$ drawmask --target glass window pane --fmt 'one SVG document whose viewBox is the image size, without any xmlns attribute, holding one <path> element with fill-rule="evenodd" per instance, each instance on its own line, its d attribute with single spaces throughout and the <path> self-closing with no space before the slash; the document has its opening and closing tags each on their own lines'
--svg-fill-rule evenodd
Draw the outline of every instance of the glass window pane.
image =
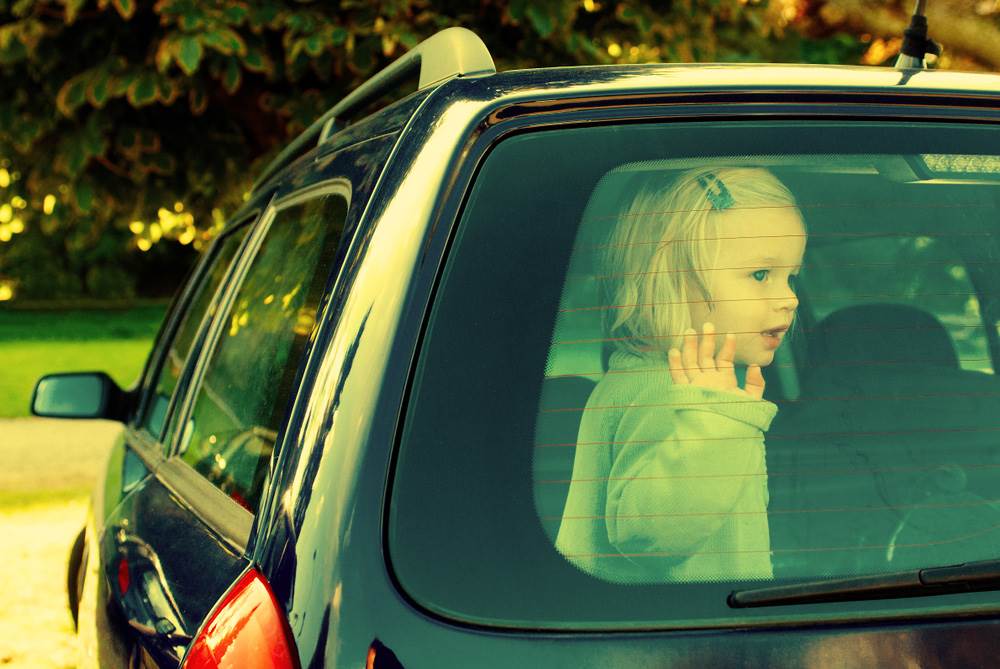
<svg viewBox="0 0 1000 669">
<path fill-rule="evenodd" d="M 147 407 L 142 426 L 158 439 L 163 436 L 171 400 L 202 322 L 211 320 L 214 315 L 215 305 L 214 297 L 250 227 L 246 225 L 229 234 L 213 247 L 216 255 L 196 290 L 177 327 L 174 337 L 162 363 L 153 394 Z"/>
<path fill-rule="evenodd" d="M 347 202 L 340 195 L 331 195 L 282 210 L 276 216 L 227 313 L 223 315 L 222 330 L 213 350 L 182 439 L 182 459 L 251 512 L 256 510 L 271 454 L 290 402 L 304 350 L 316 323 L 320 301 L 333 268 L 333 262 L 347 212 Z"/>
<path fill-rule="evenodd" d="M 843 241 L 829 245 L 815 245 L 810 254 L 812 260 L 800 283 L 802 289 L 808 292 L 813 315 L 817 322 L 837 311 L 856 305 L 894 304 L 928 311 L 946 330 L 961 368 L 991 373 L 993 369 L 984 332 L 979 298 L 972 284 L 968 266 L 954 240 L 941 236 L 896 236 Z M 942 360 L 924 360 L 929 364 L 954 365 L 951 358 Z M 880 362 L 889 365 L 901 362 L 890 357 Z"/>
<path fill-rule="evenodd" d="M 489 624 L 565 627 L 690 625 L 774 614 L 768 609 L 730 609 L 726 598 L 733 589 L 887 572 L 994 558 L 1000 545 L 999 384 L 993 372 L 1000 347 L 995 326 L 1000 318 L 1000 163 L 982 147 L 996 147 L 998 129 L 947 124 L 743 121 L 548 130 L 505 140 L 490 152 L 470 192 L 436 293 L 409 398 L 393 487 L 388 546 L 399 581 L 416 600 L 444 615 Z M 909 604 L 890 600 L 831 606 L 901 608 Z"/>
</svg>

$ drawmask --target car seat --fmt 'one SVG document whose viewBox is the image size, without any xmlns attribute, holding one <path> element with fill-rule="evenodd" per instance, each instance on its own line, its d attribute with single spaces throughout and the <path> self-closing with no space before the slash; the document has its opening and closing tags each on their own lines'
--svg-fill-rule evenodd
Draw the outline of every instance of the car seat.
<svg viewBox="0 0 1000 669">
<path fill-rule="evenodd" d="M 962 370 L 948 331 L 933 315 L 915 307 L 895 303 L 848 306 L 829 315 L 805 335 L 810 364 L 802 376 L 802 397 L 782 406 L 767 436 L 771 526 L 776 575 L 792 576 L 801 569 L 814 575 L 818 559 L 831 576 L 907 566 L 906 561 L 927 565 L 928 555 L 917 550 L 899 550 L 900 529 L 916 508 L 949 506 L 967 511 L 936 529 L 936 538 L 923 537 L 922 543 L 935 545 L 939 557 L 970 553 L 960 537 L 971 527 L 980 529 L 1000 520 L 986 497 L 996 497 L 998 469 L 983 467 L 995 459 L 995 430 L 989 430 L 999 407 L 995 376 Z"/>
<path fill-rule="evenodd" d="M 959 369 L 959 362 L 948 333 L 944 327 L 933 315 L 916 307 L 900 304 L 865 304 L 846 307 L 829 314 L 813 329 L 807 340 L 810 367 L 804 377 L 804 383 L 824 384 L 824 372 L 833 367 L 851 368 L 858 365 L 872 364 L 894 365 L 899 364 L 937 366 Z"/>
<path fill-rule="evenodd" d="M 546 533 L 554 543 L 558 532 L 568 492 L 573 469 L 578 431 L 584 408 L 595 385 L 594 381 L 584 377 L 571 376 L 546 379 L 543 383 L 539 414 L 536 426 L 536 440 L 533 464 L 533 472 L 536 510 Z"/>
</svg>

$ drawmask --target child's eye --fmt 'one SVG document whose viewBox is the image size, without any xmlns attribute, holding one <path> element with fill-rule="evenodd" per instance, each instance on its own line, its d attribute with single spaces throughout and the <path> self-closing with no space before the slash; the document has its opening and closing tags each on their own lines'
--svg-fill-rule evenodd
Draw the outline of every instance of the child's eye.
<svg viewBox="0 0 1000 669">
<path fill-rule="evenodd" d="M 753 279 L 759 282 L 766 280 L 769 274 L 770 270 L 764 269 L 754 271 L 751 275 Z"/>
</svg>

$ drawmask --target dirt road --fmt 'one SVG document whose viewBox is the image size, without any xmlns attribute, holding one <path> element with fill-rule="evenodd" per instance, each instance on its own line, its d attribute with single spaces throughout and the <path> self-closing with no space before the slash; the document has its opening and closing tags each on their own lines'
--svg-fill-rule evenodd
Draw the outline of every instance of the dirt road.
<svg viewBox="0 0 1000 669">
<path fill-rule="evenodd" d="M 121 424 L 109 421 L 85 421 L 30 418 L 0 419 L 0 460 L 4 465 L 0 470 L 0 492 L 8 493 L 42 491 L 88 490 L 107 454 L 107 444 L 121 428 Z"/>
<path fill-rule="evenodd" d="M 38 419 L 2 419 L 0 425 L 0 493 L 0 548 L 4 556 L 4 569 L 0 571 L 0 667 L 39 669 L 75 667 L 76 649 L 65 594 L 66 561 L 70 545 L 83 523 L 86 507 L 85 491 L 91 487 L 107 453 L 107 445 L 121 425 L 103 421 L 62 421 Z"/>
</svg>

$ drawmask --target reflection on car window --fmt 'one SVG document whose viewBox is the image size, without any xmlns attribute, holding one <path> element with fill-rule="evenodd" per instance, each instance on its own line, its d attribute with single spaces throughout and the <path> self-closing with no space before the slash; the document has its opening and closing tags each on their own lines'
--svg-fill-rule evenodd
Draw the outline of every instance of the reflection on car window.
<svg viewBox="0 0 1000 669">
<path fill-rule="evenodd" d="M 995 129 L 904 123 L 722 122 L 544 131 L 507 140 L 494 148 L 473 185 L 448 256 L 416 367 L 394 481 L 389 546 L 398 578 L 412 596 L 429 606 L 483 620 L 621 621 L 632 626 L 665 619 L 706 620 L 729 615 L 725 595 L 738 584 L 844 577 L 993 558 L 1000 543 L 1000 452 L 995 448 L 1000 391 L 996 375 L 1000 282 L 1000 158 L 976 152 L 995 139 Z M 448 574 L 474 563 L 484 585 L 451 585 Z"/>
<path fill-rule="evenodd" d="M 256 509 L 273 447 L 285 417 L 304 350 L 316 324 L 319 302 L 332 270 L 333 261 L 346 216 L 347 202 L 343 195 L 332 194 L 281 210 L 276 216 L 227 313 L 222 316 L 221 333 L 210 358 L 182 438 L 182 459 L 251 512 Z"/>
<path fill-rule="evenodd" d="M 170 402 L 178 383 L 201 323 L 211 321 L 216 308 L 215 298 L 216 293 L 247 233 L 250 226 L 245 225 L 223 237 L 213 248 L 216 255 L 185 310 L 162 364 L 153 394 L 148 405 L 142 424 L 156 438 L 163 438 Z M 169 443 L 169 437 L 163 441 Z"/>
<path fill-rule="evenodd" d="M 993 368 L 985 338 L 979 297 L 972 283 L 969 272 L 981 273 L 984 268 L 981 261 L 970 267 L 961 254 L 955 240 L 946 236 L 899 236 L 842 240 L 838 243 L 818 247 L 813 251 L 810 269 L 802 289 L 808 292 L 814 318 L 819 321 L 837 311 L 863 305 L 871 312 L 877 311 L 874 305 L 897 305 L 889 309 L 901 313 L 903 304 L 932 315 L 939 325 L 932 326 L 939 331 L 943 325 L 952 347 L 942 345 L 939 350 L 947 358 L 938 360 L 928 359 L 921 362 L 992 373 Z M 889 365 L 898 361 L 891 355 L 875 362 Z"/>
</svg>

